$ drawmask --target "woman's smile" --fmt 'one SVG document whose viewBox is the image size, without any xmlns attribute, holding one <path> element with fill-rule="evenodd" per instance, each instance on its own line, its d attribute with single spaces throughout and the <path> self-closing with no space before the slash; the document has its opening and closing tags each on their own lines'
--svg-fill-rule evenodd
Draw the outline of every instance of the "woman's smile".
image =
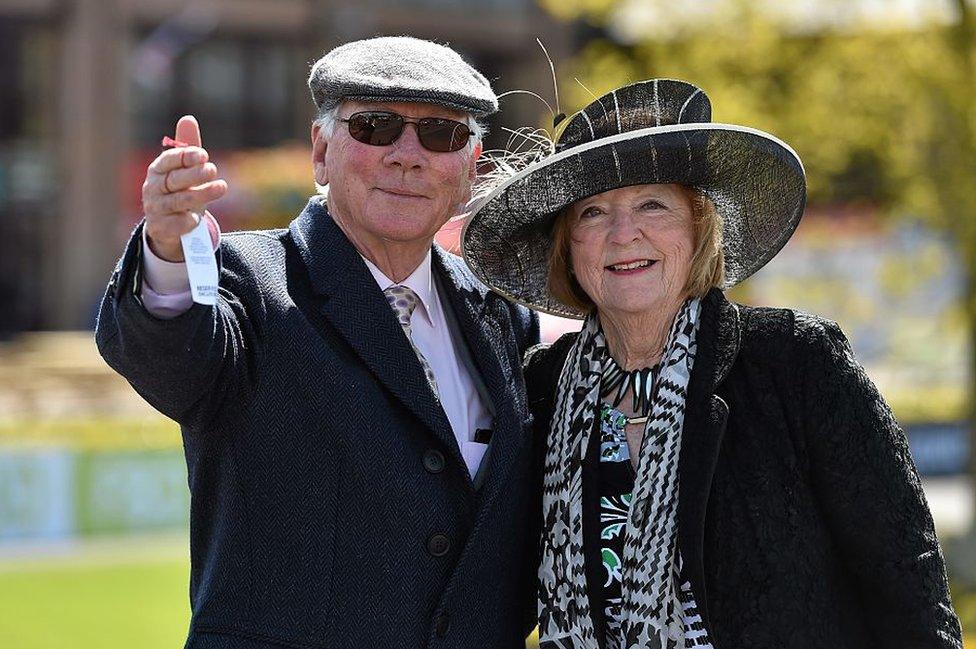
<svg viewBox="0 0 976 649">
<path fill-rule="evenodd" d="M 655 259 L 637 259 L 632 261 L 618 262 L 605 266 L 605 270 L 609 272 L 613 275 L 622 276 L 638 275 L 648 271 L 659 261 Z"/>
</svg>

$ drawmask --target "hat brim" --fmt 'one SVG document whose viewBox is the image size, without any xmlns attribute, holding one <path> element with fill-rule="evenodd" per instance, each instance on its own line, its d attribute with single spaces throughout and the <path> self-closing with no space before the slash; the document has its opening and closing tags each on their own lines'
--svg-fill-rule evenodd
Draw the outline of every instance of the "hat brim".
<svg viewBox="0 0 976 649">
<path fill-rule="evenodd" d="M 765 132 L 741 126 L 712 123 L 697 123 L 646 128 L 598 139 L 549 156 L 512 176 L 475 204 L 462 234 L 462 254 L 474 274 L 496 292 L 534 309 L 562 317 L 581 318 L 587 315 L 555 299 L 548 291 L 548 263 L 552 242 L 552 226 L 557 213 L 575 201 L 617 188 L 643 184 L 676 183 L 695 187 L 711 199 L 723 223 L 723 244 L 725 256 L 725 289 L 752 275 L 779 252 L 795 231 L 804 210 L 806 195 L 805 174 L 799 157 L 787 144 Z"/>
</svg>

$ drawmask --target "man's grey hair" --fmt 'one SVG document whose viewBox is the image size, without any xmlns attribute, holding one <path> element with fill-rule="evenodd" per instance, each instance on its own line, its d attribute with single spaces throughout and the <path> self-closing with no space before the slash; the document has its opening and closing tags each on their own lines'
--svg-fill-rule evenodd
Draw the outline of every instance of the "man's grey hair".
<svg viewBox="0 0 976 649">
<path fill-rule="evenodd" d="M 322 111 L 312 124 L 319 127 L 321 133 L 328 137 L 334 133 L 339 121 L 340 105 L 328 110 Z M 469 138 L 465 151 L 470 155 L 478 144 L 482 142 L 487 133 L 486 127 L 477 120 L 472 114 L 465 113 L 466 122 L 472 134 Z"/>
</svg>

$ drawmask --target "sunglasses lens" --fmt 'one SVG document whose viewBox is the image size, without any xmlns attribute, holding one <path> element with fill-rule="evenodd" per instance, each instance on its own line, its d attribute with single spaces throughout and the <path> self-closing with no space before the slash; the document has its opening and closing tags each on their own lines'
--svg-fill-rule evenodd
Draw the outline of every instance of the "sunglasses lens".
<svg viewBox="0 0 976 649">
<path fill-rule="evenodd" d="M 417 128 L 420 141 L 425 148 L 437 152 L 449 152 L 458 151 L 466 145 L 470 136 L 470 130 L 466 124 L 452 120 L 436 118 L 426 118 L 420 120 Z"/>
<path fill-rule="evenodd" d="M 406 122 L 402 116 L 391 112 L 360 112 L 351 115 L 347 121 L 350 136 L 362 143 L 377 146 L 384 146 L 392 144 L 401 136 Z M 429 150 L 437 152 L 451 152 L 458 151 L 466 145 L 471 134 L 469 127 L 461 122 L 440 118 L 424 118 L 415 122 L 420 143 Z"/>
<path fill-rule="evenodd" d="M 402 133 L 404 126 L 402 117 L 393 113 L 355 113 L 349 118 L 348 127 L 350 136 L 362 143 L 378 146 L 385 146 L 393 143 Z"/>
</svg>

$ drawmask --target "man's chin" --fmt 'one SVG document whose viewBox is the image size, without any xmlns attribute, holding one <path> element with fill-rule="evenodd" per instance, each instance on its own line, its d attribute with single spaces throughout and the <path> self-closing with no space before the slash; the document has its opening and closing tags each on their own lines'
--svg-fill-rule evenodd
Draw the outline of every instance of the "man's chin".
<svg viewBox="0 0 976 649">
<path fill-rule="evenodd" d="M 383 233 L 385 238 L 396 240 L 413 240 L 433 236 L 448 219 L 432 219 L 430 210 L 389 210 L 368 215 L 368 220 L 375 231 Z"/>
</svg>

